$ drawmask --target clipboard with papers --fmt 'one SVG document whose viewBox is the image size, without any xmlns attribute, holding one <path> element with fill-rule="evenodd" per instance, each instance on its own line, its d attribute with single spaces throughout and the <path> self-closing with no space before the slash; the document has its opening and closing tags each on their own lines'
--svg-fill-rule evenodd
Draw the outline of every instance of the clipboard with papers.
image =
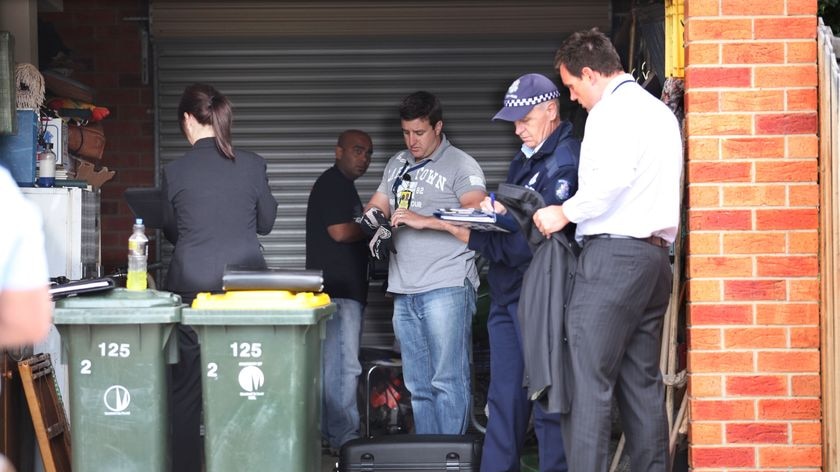
<svg viewBox="0 0 840 472">
<path fill-rule="evenodd" d="M 434 211 L 434 215 L 438 218 L 459 226 L 463 226 L 472 230 L 483 231 L 495 231 L 508 233 L 510 231 L 497 223 L 496 214 L 483 211 L 478 209 L 466 208 L 445 208 Z"/>
</svg>

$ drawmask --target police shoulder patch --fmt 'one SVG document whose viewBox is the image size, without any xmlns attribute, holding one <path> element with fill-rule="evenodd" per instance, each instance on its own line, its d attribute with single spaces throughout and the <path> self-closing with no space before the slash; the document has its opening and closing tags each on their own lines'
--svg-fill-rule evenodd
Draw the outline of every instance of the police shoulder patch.
<svg viewBox="0 0 840 472">
<path fill-rule="evenodd" d="M 562 202 L 566 200 L 570 197 L 571 187 L 570 182 L 564 179 L 558 179 L 555 185 L 555 195 L 558 200 Z"/>
</svg>

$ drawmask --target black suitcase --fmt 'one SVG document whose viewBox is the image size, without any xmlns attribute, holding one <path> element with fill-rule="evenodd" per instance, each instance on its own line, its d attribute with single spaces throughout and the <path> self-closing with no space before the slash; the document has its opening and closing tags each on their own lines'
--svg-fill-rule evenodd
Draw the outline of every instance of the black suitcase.
<svg viewBox="0 0 840 472">
<path fill-rule="evenodd" d="M 415 471 L 447 471 L 478 472 L 481 454 L 481 441 L 473 435 L 427 435 L 402 434 L 398 435 L 389 435 L 373 438 L 360 438 L 349 441 L 341 448 L 339 460 L 339 472 L 392 472 Z"/>
</svg>

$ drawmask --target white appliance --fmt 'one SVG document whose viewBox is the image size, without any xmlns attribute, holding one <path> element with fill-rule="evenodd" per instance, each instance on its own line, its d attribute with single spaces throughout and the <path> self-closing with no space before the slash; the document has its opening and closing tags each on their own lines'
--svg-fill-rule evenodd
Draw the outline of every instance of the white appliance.
<svg viewBox="0 0 840 472">
<path fill-rule="evenodd" d="M 41 211 L 44 224 L 46 251 L 50 278 L 63 276 L 73 280 L 100 275 L 101 252 L 100 241 L 99 192 L 75 187 L 63 187 L 41 188 L 20 188 L 25 197 L 36 204 Z"/>
</svg>

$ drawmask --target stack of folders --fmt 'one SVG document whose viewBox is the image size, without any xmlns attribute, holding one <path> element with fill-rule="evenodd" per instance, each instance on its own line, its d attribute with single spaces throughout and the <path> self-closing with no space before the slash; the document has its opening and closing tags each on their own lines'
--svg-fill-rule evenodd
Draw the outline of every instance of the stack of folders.
<svg viewBox="0 0 840 472">
<path fill-rule="evenodd" d="M 78 280 L 60 284 L 50 285 L 49 292 L 53 300 L 75 295 L 98 292 L 107 291 L 112 290 L 116 285 L 114 279 L 107 277 Z"/>
</svg>

